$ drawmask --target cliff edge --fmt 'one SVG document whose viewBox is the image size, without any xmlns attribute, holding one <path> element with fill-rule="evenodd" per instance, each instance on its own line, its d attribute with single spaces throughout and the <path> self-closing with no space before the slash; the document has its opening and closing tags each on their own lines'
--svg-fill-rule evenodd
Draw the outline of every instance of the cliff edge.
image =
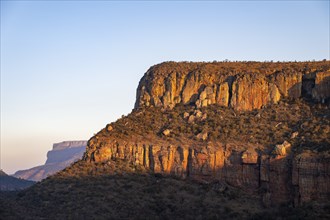
<svg viewBox="0 0 330 220">
<path fill-rule="evenodd" d="M 287 63 L 231 62 L 195 63 L 183 62 L 179 63 L 173 62 L 169 62 L 152 66 L 146 73 L 141 80 L 137 89 L 137 96 L 135 108 L 153 106 L 157 107 L 172 108 L 178 104 L 191 105 L 198 107 L 204 107 L 213 104 L 217 104 L 220 106 L 230 107 L 236 110 L 248 110 L 259 109 L 268 104 L 276 104 L 280 100 L 288 97 L 293 98 L 306 97 L 310 97 L 319 102 L 325 102 L 329 101 L 330 93 L 330 77 L 329 62 L 303 63 Z"/>
<path fill-rule="evenodd" d="M 116 159 L 121 159 L 136 166 L 141 166 L 150 172 L 208 181 L 214 180 L 225 181 L 233 186 L 254 192 L 259 191 L 265 206 L 284 203 L 293 203 L 297 205 L 314 200 L 325 201 L 330 191 L 329 177 L 330 159 L 329 152 L 330 140 L 328 135 L 330 130 L 329 111 L 330 83 L 330 61 L 304 63 L 260 63 L 256 62 L 224 63 L 183 63 L 168 62 L 153 66 L 148 70 L 139 83 L 134 111 L 129 115 L 109 125 L 89 140 L 84 160 L 88 162 L 99 163 Z"/>
</svg>

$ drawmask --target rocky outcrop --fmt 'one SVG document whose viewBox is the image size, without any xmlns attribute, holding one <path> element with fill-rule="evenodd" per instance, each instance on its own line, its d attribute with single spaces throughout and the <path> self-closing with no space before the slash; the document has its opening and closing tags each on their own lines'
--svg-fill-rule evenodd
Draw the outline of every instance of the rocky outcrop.
<svg viewBox="0 0 330 220">
<path fill-rule="evenodd" d="M 305 69 L 299 68 L 289 63 L 271 64 L 275 66 L 271 69 L 265 68 L 265 65 L 254 68 L 248 63 L 238 65 L 241 69 L 235 69 L 235 63 L 177 63 L 171 62 L 157 65 L 150 68 L 141 80 L 138 87 L 135 108 L 154 106 L 158 107 L 173 108 L 176 104 L 194 105 L 197 107 L 204 107 L 211 104 L 217 104 L 221 106 L 231 107 L 237 110 L 246 110 L 259 109 L 268 104 L 277 103 L 280 99 L 285 97 L 296 98 L 307 95 L 314 98 L 314 100 L 324 102 L 328 100 L 330 96 L 329 80 L 330 70 L 329 62 L 325 62 L 326 65 L 319 64 L 316 68 L 311 70 L 306 67 Z"/>
<path fill-rule="evenodd" d="M 253 62 L 239 63 L 180 63 L 168 62 L 151 67 L 140 81 L 137 91 L 137 97 L 134 111 L 120 122 L 110 124 L 89 140 L 83 160 L 88 163 L 93 163 L 97 166 L 109 165 L 111 161 L 123 160 L 133 166 L 149 172 L 199 180 L 205 182 L 216 180 L 260 195 L 265 206 L 277 205 L 282 203 L 299 205 L 314 200 L 325 202 L 330 191 L 329 184 L 329 150 L 326 145 L 330 140 L 323 134 L 329 127 L 327 107 L 318 113 L 311 110 L 310 105 L 300 108 L 296 99 L 301 97 L 318 102 L 327 102 L 329 98 L 329 83 L 330 61 L 310 63 L 274 63 L 262 64 Z M 323 137 L 321 141 L 302 128 L 311 122 L 318 122 L 314 130 Z M 309 153 L 306 148 L 312 149 L 311 144 L 326 146 L 317 152 Z M 240 126 L 234 128 L 231 123 L 228 127 L 221 126 L 233 115 L 232 121 Z M 215 105 L 233 108 L 226 113 L 217 111 Z M 247 111 L 261 108 L 253 114 Z M 265 128 L 271 131 L 264 136 Z M 222 132 L 224 136 L 219 136 L 216 132 Z M 273 127 L 265 126 L 275 122 Z M 277 103 L 276 107 L 266 106 Z M 184 132 L 192 135 L 186 137 Z M 305 102 L 312 106 L 313 102 Z M 263 138 L 268 141 L 262 143 Z M 290 119 L 290 123 L 284 122 Z"/>
<path fill-rule="evenodd" d="M 319 72 L 315 74 L 315 86 L 316 87 L 312 88 L 312 97 L 317 100 L 322 102 L 323 103 L 329 100 L 330 94 L 330 71 L 326 72 Z"/>
<path fill-rule="evenodd" d="M 292 184 L 294 188 L 294 200 L 295 204 L 299 204 L 313 200 L 320 199 L 327 202 L 330 189 L 330 184 L 329 186 L 330 179 L 329 175 L 330 165 L 330 158 L 329 154 L 319 154 L 309 151 L 307 151 L 298 155 L 293 159 L 292 180 Z"/>
<path fill-rule="evenodd" d="M 167 175 L 173 175 L 182 178 L 190 178 L 205 181 L 213 181 L 215 180 L 224 181 L 233 186 L 238 187 L 253 192 L 261 191 L 263 201 L 266 206 L 275 205 L 283 203 L 294 203 L 297 205 L 313 200 L 326 201 L 330 190 L 329 184 L 330 178 L 330 156 L 326 154 L 302 153 L 295 155 L 282 150 L 289 148 L 290 144 L 286 140 L 283 144 L 274 146 L 274 151 L 270 154 L 264 152 L 264 146 L 246 143 L 236 142 L 226 144 L 209 142 L 202 145 L 194 146 L 176 146 L 169 143 L 166 145 L 150 143 L 136 143 L 112 141 L 102 144 L 102 147 L 95 151 L 90 155 L 86 154 L 85 160 L 99 163 L 115 159 L 122 159 L 136 166 L 141 166 L 152 172 Z M 90 143 L 92 148 L 94 143 Z"/>
<path fill-rule="evenodd" d="M 233 84 L 232 89 L 231 107 L 237 110 L 248 110 L 259 109 L 263 106 L 270 104 L 274 104 L 279 101 L 281 96 L 278 88 L 274 83 L 269 83 L 263 75 L 259 74 L 245 74 L 237 77 Z"/>
<path fill-rule="evenodd" d="M 278 72 L 276 73 L 275 73 L 270 76 L 272 83 L 276 85 L 280 92 L 283 97 L 299 98 L 301 96 L 302 80 L 302 75 L 304 75 L 300 72 Z"/>
<path fill-rule="evenodd" d="M 35 181 L 39 181 L 63 169 L 79 159 L 81 159 L 86 149 L 87 141 L 66 141 L 59 143 L 55 143 L 52 150 L 47 153 L 47 162 L 43 165 L 24 170 L 17 171 L 13 176 L 19 178 Z"/>
</svg>

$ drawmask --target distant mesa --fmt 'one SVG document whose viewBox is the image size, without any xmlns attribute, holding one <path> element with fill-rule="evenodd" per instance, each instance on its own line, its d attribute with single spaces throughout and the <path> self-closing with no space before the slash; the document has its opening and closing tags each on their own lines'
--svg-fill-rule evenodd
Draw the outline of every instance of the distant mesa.
<svg viewBox="0 0 330 220">
<path fill-rule="evenodd" d="M 53 149 L 47 153 L 47 159 L 45 165 L 43 165 L 24 170 L 17 171 L 13 176 L 19 178 L 26 179 L 24 180 L 40 181 L 53 174 L 65 168 L 77 160 L 81 159 L 86 149 L 87 141 L 66 141 L 62 142 L 53 144 Z"/>
<path fill-rule="evenodd" d="M 10 191 L 21 190 L 26 188 L 34 184 L 34 182 L 32 181 L 25 180 L 16 178 L 8 175 L 2 170 L 0 170 L 0 191 Z"/>
</svg>

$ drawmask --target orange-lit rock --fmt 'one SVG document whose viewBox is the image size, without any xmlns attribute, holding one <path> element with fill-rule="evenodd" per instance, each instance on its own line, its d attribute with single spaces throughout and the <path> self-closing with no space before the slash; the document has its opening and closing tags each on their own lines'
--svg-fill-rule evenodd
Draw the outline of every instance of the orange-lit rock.
<svg viewBox="0 0 330 220">
<path fill-rule="evenodd" d="M 315 86 L 312 90 L 312 94 L 313 98 L 319 101 L 324 102 L 325 102 L 326 99 L 329 99 L 330 95 L 330 71 L 326 71 L 328 72 L 322 72 L 316 73 L 315 78 Z"/>
<path fill-rule="evenodd" d="M 177 104 L 194 105 L 198 107 L 205 107 L 212 104 L 217 104 L 221 106 L 229 106 L 237 110 L 246 110 L 259 109 L 268 104 L 276 103 L 282 98 L 288 97 L 293 98 L 298 98 L 304 95 L 313 97 L 315 100 L 323 102 L 330 97 L 329 74 L 329 70 L 309 73 L 300 68 L 295 69 L 291 68 L 284 68 L 287 64 L 279 63 L 284 67 L 272 70 L 273 72 L 260 69 L 253 72 L 248 69 L 249 64 L 237 64 L 243 71 L 239 71 L 223 70 L 223 66 L 230 65 L 235 69 L 235 63 L 175 63 L 171 62 L 157 65 L 150 68 L 141 80 L 138 87 L 135 108 L 155 106 L 159 107 L 172 108 Z"/>
<path fill-rule="evenodd" d="M 231 107 L 238 110 L 246 110 L 259 109 L 263 106 L 267 104 L 273 103 L 277 103 L 280 99 L 280 94 L 277 88 L 274 84 L 269 83 L 263 75 L 257 74 L 246 74 L 238 77 L 234 82 L 232 88 L 232 92 Z"/>
<path fill-rule="evenodd" d="M 278 88 L 281 94 L 285 97 L 298 98 L 301 96 L 302 80 L 302 73 L 298 72 L 280 72 L 273 75 L 272 76 L 272 81 Z"/>
<path fill-rule="evenodd" d="M 297 155 L 283 155 L 280 157 L 273 157 L 272 155 L 256 153 L 263 147 L 241 143 L 232 143 L 211 145 L 206 143 L 204 146 L 193 147 L 185 146 L 161 145 L 134 143 L 120 143 L 114 142 L 109 145 L 104 145 L 93 153 L 93 161 L 98 162 L 102 162 L 116 158 L 125 160 L 129 163 L 136 165 L 140 165 L 153 172 L 168 175 L 174 175 L 181 178 L 187 177 L 199 180 L 208 181 L 217 180 L 226 182 L 231 185 L 251 191 L 257 190 L 261 187 L 263 190 L 263 199 L 266 205 L 273 204 L 279 204 L 292 201 L 297 205 L 314 200 L 326 201 L 330 188 L 329 184 L 330 158 L 327 154 L 320 155 L 313 153 L 307 152 Z"/>
</svg>

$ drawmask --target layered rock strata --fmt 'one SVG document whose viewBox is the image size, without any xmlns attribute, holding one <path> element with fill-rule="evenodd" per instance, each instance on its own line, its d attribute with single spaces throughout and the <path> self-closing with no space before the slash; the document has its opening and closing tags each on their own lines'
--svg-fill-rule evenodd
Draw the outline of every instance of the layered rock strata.
<svg viewBox="0 0 330 220">
<path fill-rule="evenodd" d="M 178 63 L 171 62 L 161 64 L 151 67 L 140 81 L 137 91 L 137 99 L 135 105 L 136 108 L 154 106 L 159 107 L 172 108 L 178 104 L 191 104 L 201 108 L 211 104 L 216 104 L 223 106 L 231 107 L 237 110 L 246 110 L 259 109 L 268 104 L 276 103 L 283 97 L 298 98 L 309 94 L 314 100 L 322 102 L 329 100 L 330 82 L 330 70 L 329 63 L 325 62 L 326 65 L 320 65 L 313 69 L 303 69 L 294 67 L 284 63 L 279 64 L 270 69 L 263 66 L 249 69 L 249 63 L 239 69 L 235 69 L 235 63 Z"/>
<path fill-rule="evenodd" d="M 251 192 L 261 191 L 264 204 L 267 206 L 284 203 L 293 203 L 297 205 L 313 200 L 323 201 L 327 201 L 330 190 L 329 181 L 330 183 L 330 156 L 327 154 L 318 154 L 310 152 L 306 152 L 295 155 L 274 151 L 275 154 L 268 154 L 264 152 L 263 146 L 237 142 L 224 144 L 222 143 L 208 143 L 203 146 L 189 146 L 161 145 L 149 143 L 135 143 L 111 141 L 107 143 L 101 143 L 102 147 L 91 153 L 90 155 L 86 154 L 84 159 L 98 163 L 116 159 L 122 159 L 133 165 L 142 166 L 149 171 L 166 175 L 173 175 L 182 178 L 191 178 L 203 181 L 211 181 L 215 180 L 224 181 L 233 186 L 241 188 Z M 93 138 L 90 144 L 91 148 L 99 144 Z"/>
<path fill-rule="evenodd" d="M 231 185 L 262 195 L 263 203 L 268 206 L 284 203 L 291 203 L 297 205 L 314 200 L 327 202 L 327 196 L 330 192 L 330 160 L 329 149 L 317 153 L 308 150 L 292 151 L 290 142 L 283 140 L 282 144 L 269 143 L 262 145 L 245 142 L 216 140 L 208 141 L 208 133 L 201 128 L 194 133 L 197 139 L 193 140 L 183 136 L 175 136 L 175 132 L 181 131 L 179 126 L 177 131 L 173 131 L 167 128 L 175 118 L 167 118 L 165 129 L 161 128 L 159 135 L 156 131 L 147 131 L 143 134 L 131 129 L 128 121 L 118 127 L 109 125 L 89 140 L 86 152 L 83 159 L 87 162 L 102 164 L 118 159 L 124 160 L 133 165 L 141 167 L 151 172 L 172 175 L 182 178 L 191 178 L 203 181 L 211 181 L 215 180 L 224 181 Z M 194 106 L 195 113 L 180 112 L 192 129 L 196 118 L 204 119 L 209 117 L 202 113 L 199 108 L 215 104 L 222 107 L 229 107 L 237 111 L 248 111 L 262 108 L 267 105 L 281 103 L 281 99 L 297 99 L 302 97 L 322 103 L 329 102 L 330 93 L 330 61 L 310 63 L 257 63 L 253 62 L 239 63 L 178 63 L 170 62 L 157 65 L 150 68 L 140 81 L 137 91 L 135 110 L 140 114 L 148 108 L 158 107 L 163 112 L 178 105 Z M 299 122 L 295 119 L 290 126 L 295 130 Z M 274 115 L 274 118 L 286 120 L 284 115 Z M 326 124 L 328 123 L 328 113 L 322 116 Z M 155 119 L 149 117 L 146 123 L 155 123 Z M 261 109 L 254 117 L 263 117 Z M 290 139 L 295 139 L 298 133 L 293 132 Z M 244 123 L 250 123 L 242 120 L 240 128 L 245 128 Z M 255 126 L 258 130 L 262 133 L 262 126 Z M 161 138 L 170 136 L 174 133 L 172 139 Z M 307 117 L 313 118 L 313 111 Z M 285 108 L 290 106 L 285 102 Z M 269 144 L 274 148 L 269 150 Z M 220 131 L 225 133 L 228 129 Z M 283 123 L 279 122 L 275 127 Z"/>
</svg>

